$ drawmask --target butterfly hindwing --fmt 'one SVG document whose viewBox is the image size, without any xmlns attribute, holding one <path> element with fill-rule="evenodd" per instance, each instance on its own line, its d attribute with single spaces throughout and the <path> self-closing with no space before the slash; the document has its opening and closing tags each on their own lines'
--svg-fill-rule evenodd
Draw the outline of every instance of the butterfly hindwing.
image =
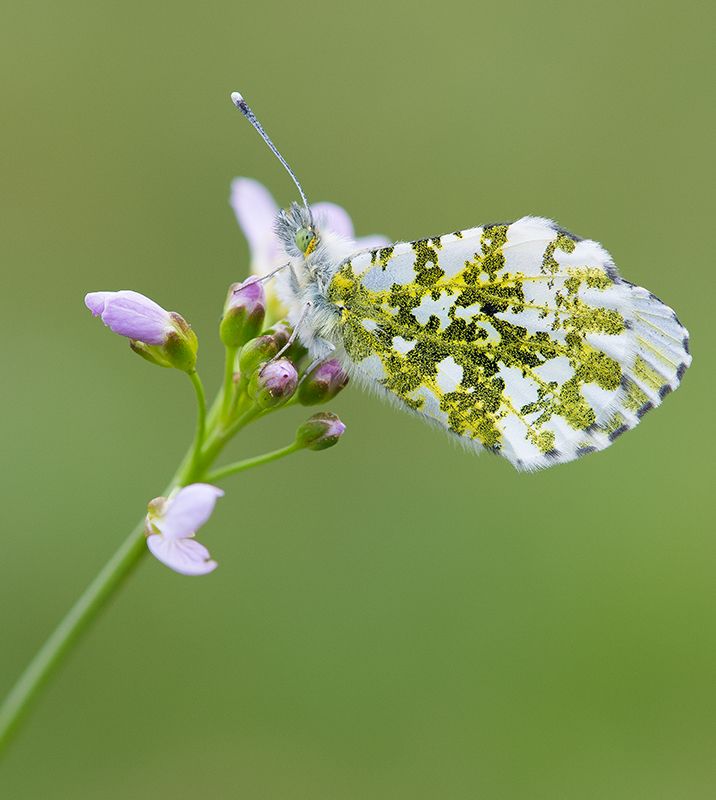
<svg viewBox="0 0 716 800">
<path fill-rule="evenodd" d="M 467 444 L 499 452 L 520 469 L 534 469 L 569 460 L 610 444 L 676 387 L 689 363 L 687 334 L 671 309 L 645 290 L 621 279 L 608 253 L 597 242 L 579 239 L 544 218 L 526 217 L 510 224 L 488 225 L 438 237 L 357 253 L 342 264 L 328 288 L 328 299 L 342 308 L 340 330 L 350 369 L 356 377 L 461 438 Z"/>
</svg>

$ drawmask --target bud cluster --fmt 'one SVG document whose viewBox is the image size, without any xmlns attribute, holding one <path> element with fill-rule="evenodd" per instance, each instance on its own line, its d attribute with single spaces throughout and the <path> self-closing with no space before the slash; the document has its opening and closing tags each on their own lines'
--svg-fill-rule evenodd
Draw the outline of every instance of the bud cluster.
<svg viewBox="0 0 716 800">
<path fill-rule="evenodd" d="M 146 546 L 158 560 L 184 575 L 206 575 L 218 566 L 204 545 L 195 540 L 195 531 L 205 523 L 223 492 L 212 483 L 242 469 L 302 450 L 322 451 L 337 444 L 346 427 L 333 412 L 317 412 L 298 427 L 293 442 L 285 448 L 211 471 L 212 463 L 227 443 L 246 423 L 288 405 L 314 406 L 332 400 L 347 384 L 348 376 L 336 358 L 313 363 L 287 321 L 267 321 L 267 304 L 263 281 L 254 277 L 230 286 L 219 325 L 219 336 L 226 350 L 226 366 L 223 385 L 212 408 L 207 408 L 202 382 L 196 370 L 198 338 L 181 314 L 165 310 L 151 299 L 133 291 L 93 292 L 85 296 L 86 307 L 115 333 L 128 339 L 132 350 L 150 363 L 186 372 L 194 386 L 198 404 L 197 431 L 194 444 L 171 492 L 150 502 L 145 523 Z"/>
<path fill-rule="evenodd" d="M 348 376 L 335 358 L 302 369 L 308 351 L 293 336 L 288 322 L 282 321 L 263 331 L 266 314 L 266 297 L 263 283 L 254 276 L 241 283 L 235 283 L 230 287 L 219 329 L 221 339 L 227 349 L 237 351 L 236 365 L 238 369 L 236 376 L 237 391 L 244 391 L 253 404 L 263 411 L 276 408 L 293 399 L 302 405 L 316 405 L 333 399 L 348 381 Z"/>
</svg>

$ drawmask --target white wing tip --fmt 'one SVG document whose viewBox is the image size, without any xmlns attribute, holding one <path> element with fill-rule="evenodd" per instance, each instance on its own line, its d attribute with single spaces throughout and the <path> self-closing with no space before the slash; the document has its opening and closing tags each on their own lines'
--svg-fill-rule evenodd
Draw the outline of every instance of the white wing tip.
<svg viewBox="0 0 716 800">
<path fill-rule="evenodd" d="M 245 101 L 243 97 L 238 91 L 233 91 L 230 96 L 232 103 L 238 107 L 238 106 Z"/>
</svg>

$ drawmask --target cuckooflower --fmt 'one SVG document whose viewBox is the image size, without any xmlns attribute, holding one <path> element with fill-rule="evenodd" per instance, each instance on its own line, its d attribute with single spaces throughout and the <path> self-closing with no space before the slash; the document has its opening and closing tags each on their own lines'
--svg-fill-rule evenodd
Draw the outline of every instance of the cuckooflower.
<svg viewBox="0 0 716 800">
<path fill-rule="evenodd" d="M 195 483 L 174 491 L 167 497 L 157 497 L 149 503 L 145 526 L 148 548 L 157 559 L 175 571 L 185 575 L 202 575 L 213 571 L 218 563 L 210 558 L 209 550 L 194 539 L 195 533 L 210 517 L 217 499 L 225 494 L 222 490 L 209 484 Z"/>
<path fill-rule="evenodd" d="M 263 276 L 286 261 L 280 241 L 273 230 L 279 208 L 269 191 L 257 180 L 240 177 L 232 180 L 230 202 L 241 228 L 249 243 L 252 274 Z M 354 228 L 350 216 L 341 206 L 328 202 L 322 202 L 310 206 L 317 223 L 326 229 L 350 239 L 354 239 Z M 386 246 L 390 242 L 386 237 L 374 235 L 356 239 L 357 249 Z M 282 316 L 279 302 L 272 287 L 267 286 L 269 300 L 278 316 Z"/>
<path fill-rule="evenodd" d="M 129 338 L 133 350 L 146 359 L 161 366 L 178 368 L 187 371 L 193 370 L 196 362 L 197 338 L 184 318 L 174 312 L 168 312 L 152 300 L 141 294 L 130 290 L 90 292 L 85 297 L 85 304 L 94 316 L 99 316 L 107 327 L 117 334 Z"/>
</svg>

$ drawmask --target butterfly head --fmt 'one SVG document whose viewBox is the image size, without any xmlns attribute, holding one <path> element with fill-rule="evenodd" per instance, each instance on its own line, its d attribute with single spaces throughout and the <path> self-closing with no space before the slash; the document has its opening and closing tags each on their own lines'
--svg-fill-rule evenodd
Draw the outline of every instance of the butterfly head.
<svg viewBox="0 0 716 800">
<path fill-rule="evenodd" d="M 309 256 L 311 252 L 315 249 L 318 239 L 315 231 L 308 228 L 300 228 L 295 235 L 294 240 L 299 250 L 303 253 L 305 257 Z"/>
<path fill-rule="evenodd" d="M 276 223 L 276 232 L 288 256 L 298 259 L 307 260 L 319 245 L 319 233 L 309 211 L 305 207 L 293 202 L 289 209 L 279 211 Z"/>
</svg>

